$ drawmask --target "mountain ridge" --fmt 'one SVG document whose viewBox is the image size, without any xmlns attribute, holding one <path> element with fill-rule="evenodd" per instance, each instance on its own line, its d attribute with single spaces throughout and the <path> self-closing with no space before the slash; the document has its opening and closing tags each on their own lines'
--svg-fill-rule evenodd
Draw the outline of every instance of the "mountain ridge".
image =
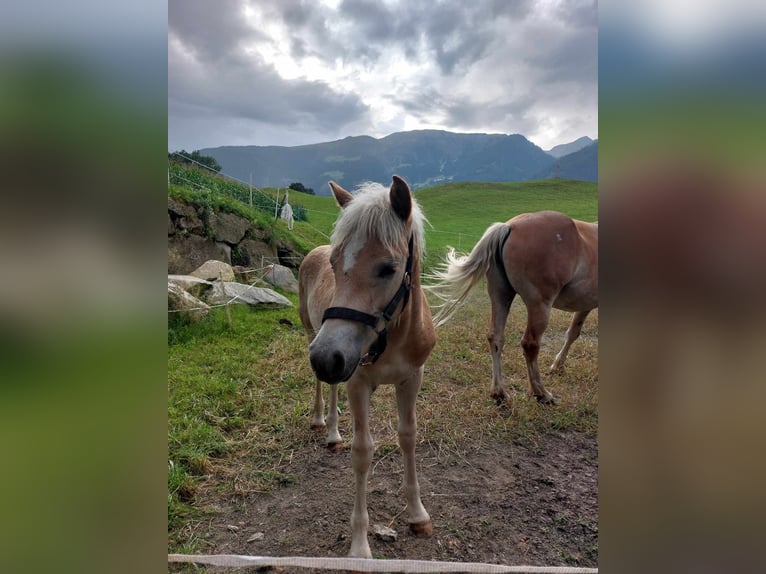
<svg viewBox="0 0 766 574">
<path fill-rule="evenodd" d="M 253 185 L 260 187 L 284 187 L 299 181 L 319 195 L 329 195 L 328 180 L 333 180 L 349 190 L 368 180 L 386 182 L 394 172 L 405 178 L 414 190 L 442 183 L 465 181 L 509 182 L 539 179 L 541 172 L 560 177 L 581 178 L 572 175 L 560 167 L 555 169 L 557 162 L 561 165 L 564 156 L 556 158 L 520 134 L 457 133 L 440 130 L 415 130 L 393 133 L 379 139 L 365 135 L 348 137 L 334 141 L 296 146 L 223 146 L 201 149 L 200 153 L 214 157 L 222 167 L 222 172 L 248 182 L 251 172 Z M 578 169 L 572 173 L 597 174 L 597 169 Z M 582 158 L 581 162 L 594 162 L 595 158 Z"/>
</svg>

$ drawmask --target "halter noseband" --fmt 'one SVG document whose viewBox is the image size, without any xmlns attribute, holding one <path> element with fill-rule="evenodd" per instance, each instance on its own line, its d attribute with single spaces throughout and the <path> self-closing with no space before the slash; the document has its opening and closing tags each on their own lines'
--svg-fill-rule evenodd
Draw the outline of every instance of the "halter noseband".
<svg viewBox="0 0 766 574">
<path fill-rule="evenodd" d="M 399 303 L 403 300 L 402 312 L 407 306 L 411 288 L 411 279 L 413 263 L 413 238 L 411 234 L 408 244 L 408 256 L 401 285 L 392 299 L 379 316 L 374 315 L 346 307 L 328 307 L 323 314 L 322 322 L 328 319 L 339 319 L 360 322 L 375 330 L 382 317 L 384 324 L 382 331 L 376 331 L 378 337 L 370 347 L 367 353 L 360 358 L 359 365 L 366 366 L 375 363 L 385 350 L 387 345 L 387 323 L 390 322 Z"/>
</svg>

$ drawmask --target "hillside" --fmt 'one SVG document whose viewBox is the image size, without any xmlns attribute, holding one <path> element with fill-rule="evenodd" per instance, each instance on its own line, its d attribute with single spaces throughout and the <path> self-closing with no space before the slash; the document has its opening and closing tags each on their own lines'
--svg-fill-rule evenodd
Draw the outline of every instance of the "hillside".
<svg viewBox="0 0 766 574">
<path fill-rule="evenodd" d="M 430 224 L 426 226 L 426 266 L 436 263 L 444 256 L 448 245 L 463 251 L 469 251 L 490 224 L 497 221 L 505 221 L 520 213 L 548 209 L 561 211 L 575 218 L 591 221 L 598 219 L 598 187 L 596 183 L 558 178 L 523 182 L 461 182 L 438 185 L 413 191 Z M 300 219 L 296 220 L 294 230 L 288 230 L 284 222 L 274 218 L 274 205 L 277 189 L 265 188 L 254 193 L 252 208 L 249 204 L 249 187 L 202 170 L 172 163 L 169 196 L 246 216 L 266 230 L 275 241 L 285 241 L 298 252 L 304 254 L 317 245 L 327 243 L 339 210 L 333 198 L 326 196 L 314 196 L 296 192 L 290 192 L 289 202 Z M 390 175 L 379 181 L 385 184 L 390 183 Z M 280 203 L 285 200 L 281 194 Z"/>
<path fill-rule="evenodd" d="M 350 190 L 365 181 L 386 181 L 393 172 L 405 177 L 414 190 L 442 183 L 468 181 L 509 182 L 536 179 L 538 173 L 552 170 L 557 160 L 521 135 L 487 134 L 461 134 L 435 130 L 418 130 L 397 133 L 378 139 L 367 136 L 351 137 L 331 142 L 295 147 L 263 146 L 227 146 L 200 150 L 202 154 L 214 157 L 223 168 L 223 172 L 247 182 L 252 174 L 253 184 L 259 187 L 286 187 L 293 182 L 300 182 L 320 195 L 330 195 L 327 180 L 333 179 Z"/>
</svg>

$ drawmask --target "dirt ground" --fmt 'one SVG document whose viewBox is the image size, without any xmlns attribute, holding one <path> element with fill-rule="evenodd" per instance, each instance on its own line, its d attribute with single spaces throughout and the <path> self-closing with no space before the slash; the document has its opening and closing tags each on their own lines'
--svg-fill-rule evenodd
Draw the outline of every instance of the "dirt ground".
<svg viewBox="0 0 766 574">
<path fill-rule="evenodd" d="M 450 454 L 425 441 L 417 445 L 416 453 L 422 500 L 433 521 L 434 533 L 430 539 L 420 539 L 409 533 L 402 487 L 402 460 L 397 448 L 376 451 L 368 484 L 370 524 L 380 524 L 397 530 L 397 541 L 390 542 L 368 535 L 374 558 L 462 561 L 543 566 L 598 566 L 598 468 L 596 439 L 574 432 L 544 435 L 535 445 L 506 444 L 495 439 L 481 442 L 478 449 L 465 448 L 465 455 Z M 269 493 L 253 493 L 224 500 L 213 492 L 201 496 L 200 506 L 214 510 L 206 552 L 275 556 L 345 556 L 349 549 L 353 487 L 349 445 L 338 454 L 327 451 L 319 434 L 315 441 L 294 452 L 286 472 L 295 479 Z"/>
</svg>

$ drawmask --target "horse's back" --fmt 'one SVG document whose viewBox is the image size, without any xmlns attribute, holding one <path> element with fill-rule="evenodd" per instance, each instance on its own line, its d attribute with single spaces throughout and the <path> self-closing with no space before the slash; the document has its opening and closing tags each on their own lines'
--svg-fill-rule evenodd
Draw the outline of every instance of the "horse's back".
<svg viewBox="0 0 766 574">
<path fill-rule="evenodd" d="M 508 279 L 515 290 L 525 299 L 537 298 L 550 301 L 558 308 L 569 310 L 582 305 L 591 306 L 590 299 L 594 297 L 594 283 L 597 291 L 597 225 L 579 221 L 557 211 L 541 211 L 517 215 L 506 223 L 512 229 L 503 249 L 503 259 Z"/>
<path fill-rule="evenodd" d="M 305 330 L 313 336 L 320 327 L 322 315 L 332 299 L 335 283 L 330 262 L 331 246 L 323 245 L 312 250 L 303 260 L 300 267 L 298 276 L 299 284 L 299 313 Z"/>
</svg>

